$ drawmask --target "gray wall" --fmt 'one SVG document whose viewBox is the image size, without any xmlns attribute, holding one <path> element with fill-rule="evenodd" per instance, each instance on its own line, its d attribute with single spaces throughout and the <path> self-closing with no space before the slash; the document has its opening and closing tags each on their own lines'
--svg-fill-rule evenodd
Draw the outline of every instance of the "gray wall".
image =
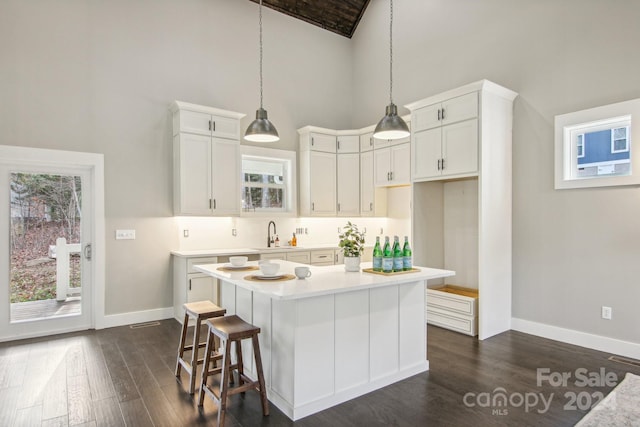
<svg viewBox="0 0 640 427">
<path fill-rule="evenodd" d="M 107 313 L 118 313 L 171 306 L 168 252 L 177 246 L 175 221 L 171 217 L 170 102 L 175 99 L 248 113 L 242 124 L 247 126 L 258 105 L 257 44 L 257 5 L 247 0 L 180 0 L 90 1 L 0 0 L 0 144 L 53 148 L 104 153 L 106 169 L 107 247 Z M 514 125 L 514 268 L 513 313 L 515 317 L 640 343 L 639 316 L 634 305 L 640 298 L 639 236 L 640 194 L 636 187 L 554 191 L 553 186 L 553 115 L 640 97 L 640 58 L 636 53 L 639 30 L 640 3 L 634 0 L 406 0 L 395 3 L 394 102 L 403 104 L 486 77 L 517 92 Z M 297 127 L 309 124 L 337 129 L 369 125 L 380 118 L 388 101 L 388 1 L 372 0 L 352 41 L 265 9 L 265 105 L 283 138 L 276 148 L 295 149 Z M 114 242 L 112 232 L 117 228 L 137 228 L 137 241 Z M 600 320 L 600 305 L 613 306 L 613 321 Z"/>
<path fill-rule="evenodd" d="M 131 312 L 172 306 L 169 251 L 178 247 L 176 225 L 172 217 L 171 124 L 169 105 L 174 99 L 247 113 L 243 128 L 249 125 L 259 105 L 258 66 L 258 5 L 247 0 L 136 0 L 96 1 L 0 0 L 0 144 L 104 153 L 105 159 L 107 252 L 106 257 L 106 314 Z M 349 40 L 265 8 L 263 12 L 264 30 L 264 103 L 282 138 L 275 148 L 294 149 L 297 145 L 297 127 L 311 123 L 321 126 L 343 128 L 350 124 L 351 100 L 351 49 Z M 132 228 L 137 230 L 136 241 L 114 241 L 114 229 Z"/>
<path fill-rule="evenodd" d="M 518 92 L 514 110 L 513 189 L 513 317 L 640 343 L 640 313 L 636 306 L 640 298 L 640 190 L 636 187 L 627 187 L 556 191 L 553 187 L 553 124 L 555 115 L 640 97 L 640 58 L 638 54 L 640 2 L 633 0 L 482 0 L 407 0 L 394 3 L 394 102 L 400 105 L 468 83 L 487 78 Z M 388 1 L 372 0 L 354 38 L 354 125 L 365 124 L 380 116 L 387 101 L 388 67 L 384 66 L 388 56 Z M 599 318 L 602 304 L 613 307 L 613 319 L 609 321 Z"/>
</svg>

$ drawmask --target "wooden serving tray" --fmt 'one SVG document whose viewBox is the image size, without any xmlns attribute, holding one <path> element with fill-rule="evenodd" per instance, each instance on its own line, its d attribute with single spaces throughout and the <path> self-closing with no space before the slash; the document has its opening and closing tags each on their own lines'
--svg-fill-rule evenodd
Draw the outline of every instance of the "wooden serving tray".
<svg viewBox="0 0 640 427">
<path fill-rule="evenodd" d="M 387 272 L 378 271 L 374 271 L 373 268 L 365 268 L 361 271 L 368 273 L 377 274 L 386 276 L 390 276 L 404 274 L 413 273 L 421 271 L 420 269 L 416 268 L 412 268 L 411 270 L 386 273 Z"/>
<path fill-rule="evenodd" d="M 234 268 L 223 266 L 222 267 L 218 267 L 217 270 L 221 271 L 230 272 L 237 272 L 248 271 L 259 270 L 259 266 L 246 266 L 242 267 Z"/>
<path fill-rule="evenodd" d="M 248 275 L 244 277 L 244 280 L 248 280 L 249 281 L 265 283 L 266 284 L 271 283 L 275 283 L 279 282 L 288 281 L 296 278 L 296 276 L 292 274 L 283 274 L 283 277 L 282 277 L 275 279 L 263 279 L 258 277 L 258 275 Z"/>
</svg>

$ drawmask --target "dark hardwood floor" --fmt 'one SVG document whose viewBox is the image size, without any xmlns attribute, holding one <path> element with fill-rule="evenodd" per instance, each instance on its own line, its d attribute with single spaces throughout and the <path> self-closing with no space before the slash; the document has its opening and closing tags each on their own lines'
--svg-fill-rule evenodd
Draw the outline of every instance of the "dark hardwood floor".
<svg viewBox="0 0 640 427">
<path fill-rule="evenodd" d="M 262 418 L 258 393 L 252 392 L 232 397 L 227 417 L 227 426 L 473 426 L 507 425 L 530 426 L 572 426 L 587 412 L 585 404 L 607 394 L 614 386 L 582 386 L 583 376 L 596 382 L 603 372 L 621 382 L 626 372 L 640 374 L 640 367 L 609 361 L 608 354 L 511 331 L 481 342 L 476 339 L 438 328 L 428 326 L 428 356 L 431 370 L 293 423 L 272 404 L 270 416 Z M 197 410 L 196 399 L 185 392 L 185 384 L 176 381 L 173 373 L 180 330 L 180 326 L 175 320 L 164 320 L 157 325 L 135 329 L 122 327 L 4 343 L 0 343 L 0 426 L 170 426 L 215 425 L 217 409 L 210 399 L 206 399 L 203 410 Z M 538 387 L 537 368 L 547 368 L 553 380 L 557 374 L 568 372 L 571 376 L 565 383 L 555 386 L 545 379 Z M 504 406 L 498 398 L 503 395 L 508 399 Z"/>
</svg>

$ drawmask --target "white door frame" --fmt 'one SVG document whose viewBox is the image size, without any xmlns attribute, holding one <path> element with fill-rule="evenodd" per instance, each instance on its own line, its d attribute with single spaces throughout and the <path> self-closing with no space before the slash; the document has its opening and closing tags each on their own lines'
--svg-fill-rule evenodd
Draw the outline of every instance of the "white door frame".
<svg viewBox="0 0 640 427">
<path fill-rule="evenodd" d="M 93 196 L 91 202 L 91 209 L 94 217 L 89 220 L 92 224 L 90 240 L 92 247 L 92 275 L 90 279 L 92 284 L 91 301 L 91 318 L 90 323 L 92 328 L 101 329 L 105 327 L 105 228 L 104 205 L 104 155 L 97 153 L 88 153 L 46 149 L 0 145 L 0 167 L 31 168 L 67 168 L 88 175 Z M 9 242 L 4 245 L 0 245 L 0 276 L 4 280 L 9 280 Z M 0 227 L 5 227 L 8 233 L 10 205 L 7 203 L 1 208 L 6 210 L 7 215 L 0 215 Z M 18 338 L 28 338 L 39 334 L 13 336 L 9 332 L 1 331 L 0 336 L 0 342 Z M 70 332 L 79 329 L 87 329 L 70 327 L 63 330 L 55 330 L 56 333 Z"/>
</svg>

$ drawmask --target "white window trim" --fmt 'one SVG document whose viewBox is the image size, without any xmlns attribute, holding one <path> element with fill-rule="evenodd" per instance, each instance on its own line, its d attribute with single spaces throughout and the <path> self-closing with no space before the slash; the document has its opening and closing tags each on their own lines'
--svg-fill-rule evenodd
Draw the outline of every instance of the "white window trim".
<svg viewBox="0 0 640 427">
<path fill-rule="evenodd" d="M 632 185 L 640 185 L 640 150 L 631 150 L 631 140 L 640 141 L 640 98 L 622 102 L 555 116 L 555 189 L 564 189 Z M 628 119 L 629 130 L 627 134 L 629 143 L 631 170 L 629 175 L 598 176 L 592 177 L 577 177 L 573 171 L 577 164 L 577 151 L 574 137 L 578 133 L 585 133 L 585 128 L 593 126 L 593 131 L 599 128 L 611 128 L 612 124 L 620 123 L 624 118 Z"/>
<path fill-rule="evenodd" d="M 629 126 L 619 126 L 621 127 L 612 128 L 611 131 L 611 153 L 615 153 L 628 152 L 629 150 Z M 625 127 L 626 131 L 626 138 L 624 138 L 625 142 L 625 148 L 620 150 L 615 150 L 615 143 L 616 139 L 614 139 L 614 132 L 616 129 L 620 129 Z"/>
<path fill-rule="evenodd" d="M 268 158 L 280 160 L 287 160 L 290 166 L 287 171 L 289 185 L 285 192 L 286 201 L 285 202 L 286 210 L 276 209 L 263 209 L 259 212 L 254 212 L 241 210 L 241 217 L 297 217 L 297 172 L 296 168 L 297 156 L 295 151 L 277 149 L 245 145 L 241 145 L 240 150 L 241 156 L 250 156 Z M 241 187 L 244 187 L 244 180 L 242 166 L 240 169 L 240 177 Z M 256 187 L 261 186 L 270 186 L 267 184 L 257 183 Z"/>
</svg>

